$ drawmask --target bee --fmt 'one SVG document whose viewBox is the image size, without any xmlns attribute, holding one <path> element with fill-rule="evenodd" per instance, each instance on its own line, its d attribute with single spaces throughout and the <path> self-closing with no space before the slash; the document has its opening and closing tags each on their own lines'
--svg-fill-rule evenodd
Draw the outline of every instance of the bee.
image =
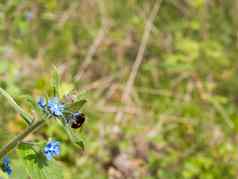
<svg viewBox="0 0 238 179">
<path fill-rule="evenodd" d="M 71 128 L 76 129 L 81 127 L 85 121 L 85 116 L 84 114 L 79 112 L 76 112 L 74 113 L 70 116 L 67 118 L 67 122 L 70 124 Z"/>
</svg>

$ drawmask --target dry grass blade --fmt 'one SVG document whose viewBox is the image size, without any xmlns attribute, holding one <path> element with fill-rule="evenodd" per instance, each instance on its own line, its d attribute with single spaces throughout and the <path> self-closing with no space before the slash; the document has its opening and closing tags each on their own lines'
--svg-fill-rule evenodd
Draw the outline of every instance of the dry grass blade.
<svg viewBox="0 0 238 179">
<path fill-rule="evenodd" d="M 80 73 L 77 76 L 77 80 L 81 79 L 85 71 L 93 59 L 93 57 L 95 54 L 99 46 L 105 37 L 108 31 L 109 27 L 108 23 L 107 23 L 102 26 L 93 42 L 88 51 L 84 61 L 83 62 L 79 70 Z"/>
<path fill-rule="evenodd" d="M 143 60 L 144 55 L 149 39 L 153 25 L 155 19 L 159 11 L 162 0 L 157 0 L 154 5 L 150 15 L 145 25 L 145 28 L 143 36 L 138 52 L 134 63 L 128 80 L 124 91 L 122 97 L 122 102 L 126 103 L 128 100 L 133 89 L 134 82 L 138 73 L 139 68 Z M 121 111 L 119 111 L 116 116 L 116 121 L 120 121 L 121 120 L 123 116 L 123 112 Z"/>
</svg>

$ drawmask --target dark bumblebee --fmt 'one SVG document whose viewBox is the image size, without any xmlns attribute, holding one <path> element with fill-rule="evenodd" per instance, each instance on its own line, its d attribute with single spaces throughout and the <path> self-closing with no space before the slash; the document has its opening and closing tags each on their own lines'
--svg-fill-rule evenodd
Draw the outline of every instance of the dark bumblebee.
<svg viewBox="0 0 238 179">
<path fill-rule="evenodd" d="M 76 129 L 81 127 L 85 121 L 85 115 L 83 113 L 77 112 L 75 113 L 73 113 L 67 120 L 67 122 L 72 126 L 70 127 Z"/>
</svg>

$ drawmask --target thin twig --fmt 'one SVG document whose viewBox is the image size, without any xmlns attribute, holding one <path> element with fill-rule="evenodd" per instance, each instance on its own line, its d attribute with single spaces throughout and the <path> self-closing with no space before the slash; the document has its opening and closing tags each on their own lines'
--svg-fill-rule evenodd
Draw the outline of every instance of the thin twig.
<svg viewBox="0 0 238 179">
<path fill-rule="evenodd" d="M 145 25 L 145 28 L 143 36 L 138 52 L 134 63 L 129 78 L 127 82 L 126 87 L 123 93 L 122 98 L 122 102 L 126 103 L 128 100 L 133 89 L 134 83 L 140 66 L 143 60 L 144 55 L 149 39 L 153 25 L 155 19 L 157 14 L 158 14 L 162 0 L 157 0 L 154 5 L 150 15 Z M 116 117 L 116 121 L 120 121 L 121 120 L 123 116 L 123 112 L 121 111 L 119 112 L 118 112 Z"/>
<path fill-rule="evenodd" d="M 107 76 L 109 77 L 105 77 L 95 81 L 87 85 L 82 87 L 83 92 L 84 91 L 87 91 L 103 87 L 104 88 L 106 86 L 110 85 L 110 84 L 113 80 L 114 78 L 111 76 Z"/>
</svg>

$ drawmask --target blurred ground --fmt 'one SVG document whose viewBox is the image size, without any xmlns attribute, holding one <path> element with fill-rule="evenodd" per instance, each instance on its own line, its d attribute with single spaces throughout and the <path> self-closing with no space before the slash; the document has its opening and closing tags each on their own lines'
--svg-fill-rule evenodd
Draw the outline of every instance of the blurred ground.
<svg viewBox="0 0 238 179">
<path fill-rule="evenodd" d="M 62 157 L 58 159 L 62 164 L 66 179 L 94 179 L 103 178 L 120 179 L 124 178 L 197 179 L 232 179 L 238 178 L 238 116 L 237 112 L 238 96 L 238 83 L 237 79 L 238 71 L 237 51 L 238 43 L 238 20 L 236 12 L 238 12 L 238 1 L 226 0 L 163 0 L 159 10 L 159 1 L 151 0 L 119 0 L 115 1 L 105 0 L 37 0 L 33 1 L 13 0 L 1 0 L 0 5 L 0 85 L 19 100 L 27 110 L 27 105 L 18 97 L 23 94 L 29 94 L 36 97 L 49 88 L 49 78 L 54 65 L 58 67 L 63 81 L 63 90 L 67 92 L 74 88 L 74 94 L 84 91 L 89 103 L 82 109 L 87 116 L 87 121 L 79 133 L 85 140 L 86 149 L 84 153 L 80 153 L 70 143 L 62 130 L 55 124 L 34 137 L 45 138 L 53 135 L 66 143 L 63 147 Z M 1 145 L 24 127 L 19 118 L 1 98 L 0 119 L 1 129 L 0 133 Z"/>
</svg>

